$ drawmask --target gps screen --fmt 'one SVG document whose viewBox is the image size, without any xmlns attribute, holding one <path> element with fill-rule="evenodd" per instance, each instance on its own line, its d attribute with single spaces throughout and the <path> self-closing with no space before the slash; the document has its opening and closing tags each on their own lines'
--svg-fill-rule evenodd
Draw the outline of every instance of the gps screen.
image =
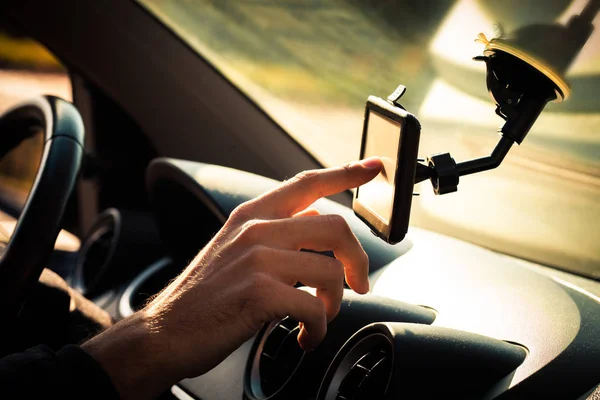
<svg viewBox="0 0 600 400">
<path fill-rule="evenodd" d="M 384 167 L 378 176 L 371 181 L 361 186 L 358 190 L 357 199 L 387 225 L 390 221 L 393 209 L 394 193 L 394 179 L 396 171 L 401 131 L 401 125 L 394 121 L 371 110 L 369 110 L 368 130 L 366 134 L 363 158 L 375 156 L 381 157 Z"/>
</svg>

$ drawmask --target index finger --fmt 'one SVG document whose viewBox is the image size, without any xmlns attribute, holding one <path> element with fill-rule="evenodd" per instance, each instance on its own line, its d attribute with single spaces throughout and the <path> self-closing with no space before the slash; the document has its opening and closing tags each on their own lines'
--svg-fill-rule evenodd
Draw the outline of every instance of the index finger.
<svg viewBox="0 0 600 400">
<path fill-rule="evenodd" d="M 303 171 L 273 190 L 262 195 L 254 201 L 254 214 L 263 218 L 284 218 L 289 217 L 303 210 L 320 198 L 332 195 L 348 189 L 357 187 L 372 180 L 380 171 L 383 163 L 379 157 L 373 157 L 341 166 L 318 170 Z"/>
</svg>

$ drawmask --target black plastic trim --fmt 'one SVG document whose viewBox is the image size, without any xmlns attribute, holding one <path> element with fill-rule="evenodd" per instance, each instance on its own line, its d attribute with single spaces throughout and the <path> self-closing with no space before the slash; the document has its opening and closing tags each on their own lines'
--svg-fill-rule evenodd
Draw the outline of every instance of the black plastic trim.
<svg viewBox="0 0 600 400">
<path fill-rule="evenodd" d="M 392 400 L 402 398 L 437 399 L 442 398 L 481 399 L 490 390 L 518 367 L 526 357 L 527 351 L 521 346 L 467 332 L 434 326 L 405 323 L 376 323 L 361 329 L 352 336 L 336 356 L 324 377 L 317 400 L 335 400 L 344 375 L 348 373 L 354 362 L 383 341 L 389 343 L 389 351 L 393 361 L 390 373 L 389 384 L 382 399 Z"/>
</svg>

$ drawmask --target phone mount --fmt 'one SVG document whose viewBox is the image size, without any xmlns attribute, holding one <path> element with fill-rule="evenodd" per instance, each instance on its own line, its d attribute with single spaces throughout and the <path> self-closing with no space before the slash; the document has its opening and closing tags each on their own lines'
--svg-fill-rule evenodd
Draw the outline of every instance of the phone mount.
<svg viewBox="0 0 600 400">
<path fill-rule="evenodd" d="M 580 15 L 573 16 L 567 25 L 533 25 L 520 28 L 507 38 L 496 38 L 489 40 L 483 34 L 479 34 L 477 41 L 486 45 L 482 56 L 473 57 L 475 61 L 485 62 L 487 70 L 486 77 L 487 88 L 496 106 L 496 114 L 506 121 L 500 129 L 501 137 L 491 155 L 457 163 L 448 152 L 427 157 L 426 164 L 418 162 L 415 174 L 415 184 L 430 178 L 435 193 L 440 195 L 457 191 L 459 177 L 492 169 L 498 167 L 514 143 L 521 143 L 548 102 L 562 102 L 570 96 L 570 88 L 563 78 L 563 75 L 586 42 L 593 31 L 592 21 L 600 9 L 600 0 L 590 0 Z M 396 103 L 405 91 L 405 87 L 401 86 L 387 99 Z"/>
</svg>

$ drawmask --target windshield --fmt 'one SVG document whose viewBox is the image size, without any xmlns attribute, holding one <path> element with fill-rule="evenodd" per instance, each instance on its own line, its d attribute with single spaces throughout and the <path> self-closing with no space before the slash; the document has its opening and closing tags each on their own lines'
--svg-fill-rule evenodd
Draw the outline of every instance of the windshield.
<svg viewBox="0 0 600 400">
<path fill-rule="evenodd" d="M 495 113 L 485 86 L 485 65 L 471 60 L 484 50 L 474 39 L 481 31 L 491 38 L 501 29 L 507 32 L 532 23 L 563 23 L 582 10 L 587 1 L 528 1 L 511 2 L 508 10 L 489 0 L 398 0 L 382 1 L 340 0 L 314 1 L 218 0 L 139 0 L 143 5 L 240 88 L 324 165 L 335 165 L 358 159 L 364 107 L 368 94 L 385 98 L 400 82 L 409 88 L 401 103 L 418 117 L 422 124 L 420 156 L 449 151 L 457 161 L 488 155 L 499 139 L 496 132 L 503 122 Z M 501 252 L 600 279 L 600 96 L 600 34 L 594 32 L 566 75 L 573 89 L 568 102 L 548 106 L 522 145 L 514 147 L 498 169 L 462 178 L 457 193 L 435 197 L 428 181 L 415 188 L 422 195 L 414 198 L 410 224 L 449 235 Z"/>
</svg>

